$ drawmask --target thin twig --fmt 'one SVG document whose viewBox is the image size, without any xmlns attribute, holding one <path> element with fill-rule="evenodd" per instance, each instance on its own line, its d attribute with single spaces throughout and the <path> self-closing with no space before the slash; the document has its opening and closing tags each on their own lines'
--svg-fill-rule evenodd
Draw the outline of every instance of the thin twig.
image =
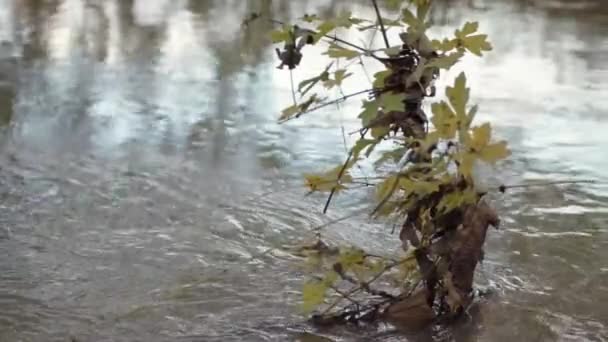
<svg viewBox="0 0 608 342">
<path fill-rule="evenodd" d="M 336 287 L 332 285 L 333 286 L 330 286 L 331 289 L 340 295 L 344 298 L 350 301 L 354 304 L 358 306 L 358 307 L 361 306 L 361 303 L 360 303 L 351 297 L 349 294 L 345 293 Z"/>
<path fill-rule="evenodd" d="M 521 188 L 525 188 L 539 186 L 563 185 L 574 184 L 598 184 L 597 180 L 578 180 L 576 181 L 561 181 L 545 182 L 525 184 L 509 185 L 501 185 L 498 189 L 501 193 L 508 189 Z"/>
<path fill-rule="evenodd" d="M 351 150 L 345 162 L 339 172 L 337 178 L 337 182 L 339 182 L 352 158 L 352 157 L 354 153 L 354 149 L 351 149 Z M 339 186 L 334 186 L 331 191 L 326 202 L 323 211 L 324 215 L 327 211 L 332 198 L 336 191 L 338 187 Z"/>
<path fill-rule="evenodd" d="M 388 271 L 401 264 L 409 261 L 409 258 L 405 258 L 400 261 L 386 266 L 373 277 L 367 281 L 363 284 L 348 291 L 346 294 L 350 296 L 358 292 L 363 291 L 365 286 L 367 286 L 372 283 L 378 279 Z M 320 315 L 324 316 L 340 303 L 344 298 L 340 298 L 334 302 L 327 307 Z M 394 300 L 392 299 L 386 299 L 389 300 Z"/>
<path fill-rule="evenodd" d="M 291 69 L 289 70 L 290 76 L 291 90 L 293 102 L 294 107 L 295 106 L 297 105 L 297 101 L 296 99 L 294 83 L 293 74 L 293 70 Z"/>
<path fill-rule="evenodd" d="M 399 183 L 399 175 L 397 175 L 397 178 L 388 193 L 375 208 L 370 215 L 371 216 L 375 215 L 388 201 L 392 196 L 395 191 L 396 190 Z"/>
<path fill-rule="evenodd" d="M 380 59 L 378 57 L 374 55 L 371 51 L 365 48 L 344 40 L 337 37 L 333 37 L 328 35 L 323 35 L 323 37 L 326 41 L 331 42 L 338 42 L 347 46 L 351 47 L 360 51 L 364 53 L 364 54 L 376 59 Z M 270 19 L 270 21 L 276 24 L 282 25 L 286 24 L 284 22 L 277 20 L 274 19 Z M 313 30 L 307 29 L 305 30 L 313 34 L 317 34 L 319 33 Z"/>
<path fill-rule="evenodd" d="M 387 37 L 386 30 L 384 26 L 380 11 L 378 7 L 377 2 L 376 0 L 372 0 L 373 5 L 378 19 L 383 36 L 384 41 L 386 46 L 386 48 L 390 48 L 390 45 Z"/>
<path fill-rule="evenodd" d="M 303 115 L 331 105 L 345 101 L 350 98 L 356 96 L 366 93 L 370 93 L 378 90 L 374 88 L 367 89 L 346 95 L 334 100 L 322 103 L 307 110 L 303 112 L 297 114 L 279 122 L 282 123 L 298 118 Z"/>
<path fill-rule="evenodd" d="M 312 228 L 313 231 L 318 231 L 326 227 L 336 223 L 358 216 L 362 215 L 366 212 L 362 211 L 358 211 L 341 217 L 330 221 L 321 225 Z"/>
<path fill-rule="evenodd" d="M 354 154 L 354 149 L 351 149 L 351 150 L 337 177 L 337 182 L 339 182 L 352 158 Z M 338 187 L 334 186 L 331 191 L 329 195 L 323 210 L 324 215 L 327 211 L 332 198 L 336 191 Z M 362 135 L 364 135 L 367 133 L 367 129 L 362 130 Z"/>
</svg>

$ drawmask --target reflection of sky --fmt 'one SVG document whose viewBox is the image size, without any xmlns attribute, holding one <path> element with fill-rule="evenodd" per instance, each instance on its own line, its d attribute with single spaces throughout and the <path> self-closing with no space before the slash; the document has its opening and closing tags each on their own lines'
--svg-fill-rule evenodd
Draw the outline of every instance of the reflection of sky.
<svg viewBox="0 0 608 342">
<path fill-rule="evenodd" d="M 239 27 L 242 17 L 253 9 L 251 4 L 239 1 L 215 2 L 199 14 L 188 1 L 106 1 L 94 6 L 79 0 L 65 0 L 43 17 L 41 42 L 48 58 L 37 62 L 43 76 L 33 75 L 29 82 L 38 82 L 42 76 L 50 93 L 40 97 L 60 110 L 87 113 L 94 131 L 90 139 L 98 148 L 109 149 L 133 140 L 157 142 L 169 135 L 175 144 L 183 144 L 192 133 L 192 126 L 210 116 L 218 116 L 225 120 L 246 102 L 243 98 L 257 97 L 265 99 L 247 110 L 257 113 L 253 125 L 272 136 L 274 119 L 281 108 L 291 103 L 289 72 L 277 72 L 270 47 L 260 45 L 243 52 L 242 32 Z M 450 83 L 458 72 L 466 69 L 474 101 L 481 105 L 480 119 L 497 123 L 497 135 L 509 138 L 518 157 L 560 162 L 566 169 L 600 177 L 608 141 L 606 137 L 608 101 L 602 94 L 608 93 L 606 58 L 608 54 L 608 29 L 600 14 L 584 16 L 529 7 L 523 13 L 518 5 L 491 3 L 481 10 L 453 9 L 446 14 L 437 11 L 435 21 L 447 23 L 435 27 L 430 34 L 437 36 L 449 34 L 466 18 L 480 21 L 482 30 L 490 35 L 496 50 L 482 59 L 468 56 L 452 71 L 443 75 L 439 85 Z M 304 151 L 318 150 L 315 146 L 341 143 L 341 125 L 349 132 L 356 127 L 360 100 L 355 99 L 339 107 L 331 106 L 283 127 L 287 134 L 279 144 L 285 144 L 297 155 Z M 0 36 L 18 48 L 16 25 L 36 20 L 15 20 L 15 16 L 24 16 L 32 9 L 16 6 L 14 1 L 2 0 L 0 15 Z M 25 127 L 22 132 L 43 136 L 49 119 L 43 104 L 33 105 L 30 98 L 17 95 L 25 114 L 19 119 Z M 319 73 L 327 62 L 318 47 L 306 47 L 302 67 L 294 71 L 296 82 Z M 310 4 L 274 3 L 273 10 L 299 14 L 321 8 Z M 347 80 L 343 90 L 347 93 L 370 85 L 356 64 L 353 69 L 357 75 Z M 240 64 L 251 59 L 248 53 L 258 53 L 263 48 L 261 64 L 254 69 L 244 69 Z M 362 45 L 369 41 L 370 34 L 343 36 Z M 371 18 L 373 14 L 368 8 L 356 5 L 352 7 L 358 15 Z M 218 103 L 217 98 L 221 89 L 230 92 L 219 95 L 233 97 L 227 107 Z M 370 62 L 367 67 L 370 74 L 379 69 L 378 63 Z M 236 82 L 234 89 L 218 86 L 222 82 Z M 331 99 L 341 94 L 336 89 L 328 94 Z M 239 83 L 255 82 L 256 87 L 246 87 Z M 265 77 L 253 80 L 246 72 Z M 45 91 L 27 83 L 24 87 Z M 375 42 L 377 48 L 382 42 L 377 35 Z M 395 42 L 397 32 L 393 31 L 390 38 Z"/>
</svg>

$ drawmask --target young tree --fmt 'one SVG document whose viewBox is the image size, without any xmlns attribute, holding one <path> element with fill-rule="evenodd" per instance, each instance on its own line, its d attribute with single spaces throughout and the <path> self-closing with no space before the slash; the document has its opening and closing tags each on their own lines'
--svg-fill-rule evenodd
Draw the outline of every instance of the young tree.
<svg viewBox="0 0 608 342">
<path fill-rule="evenodd" d="M 307 256 L 314 270 L 303 288 L 303 305 L 306 310 L 318 310 L 312 321 L 321 324 L 386 320 L 411 327 L 458 316 L 472 301 L 474 271 L 482 256 L 487 227 L 500 224 L 497 215 L 483 200 L 484 193 L 476 187 L 474 173 L 475 163 L 494 163 L 509 156 L 506 141 L 493 142 L 490 123 L 476 124 L 474 119 L 478 108 L 470 105 L 466 76 L 463 72 L 444 91 L 448 101 L 432 102 L 430 118 L 423 110 L 423 100 L 436 94 L 435 81 L 443 70 L 449 70 L 466 54 L 481 56 L 492 48 L 485 34 L 478 34 L 478 22 L 465 22 L 451 37 L 432 39 L 427 32 L 431 25 L 428 18 L 434 0 L 387 0 L 386 5 L 395 8 L 399 14 L 395 19 L 382 16 L 375 0 L 370 1 L 376 12 L 376 18 L 358 18 L 347 11 L 327 20 L 308 14 L 300 18 L 298 25 L 278 24 L 282 27 L 271 33 L 272 41 L 283 46 L 276 51 L 282 67 L 293 69 L 299 66 L 307 45 L 327 43 L 325 54 L 332 60 L 318 76 L 299 82 L 297 91 L 301 99 L 282 111 L 279 121 L 285 122 L 328 105 L 362 94 L 368 95 L 358 116 L 361 120 L 359 136 L 344 163 L 324 172 L 304 175 L 309 191 L 329 193 L 324 212 L 336 193 L 348 191 L 352 185 L 363 182 L 376 188 L 376 202 L 371 217 L 395 217 L 401 221 L 400 239 L 406 256 L 387 257 L 372 255 L 356 247 L 333 248 L 321 240 L 299 250 Z M 375 74 L 372 88 L 345 96 L 335 101 L 324 101 L 321 92 L 342 85 L 354 71 L 337 60 L 380 62 L 384 69 Z M 386 48 L 370 50 L 339 38 L 337 30 L 379 30 Z M 362 160 L 375 157 L 372 151 L 381 143 L 391 148 L 373 161 L 379 170 L 371 183 L 368 178 L 356 177 L 353 167 Z M 399 42 L 392 46 L 386 33 L 389 28 L 401 30 Z M 390 173 L 385 170 L 387 163 L 392 165 Z"/>
</svg>

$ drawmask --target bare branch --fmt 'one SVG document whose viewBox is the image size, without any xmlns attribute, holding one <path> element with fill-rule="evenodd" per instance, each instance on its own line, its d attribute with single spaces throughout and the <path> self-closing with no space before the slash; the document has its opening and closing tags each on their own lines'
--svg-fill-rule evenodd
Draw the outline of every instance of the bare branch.
<svg viewBox="0 0 608 342">
<path fill-rule="evenodd" d="M 387 37 L 386 30 L 384 26 L 380 11 L 378 7 L 377 2 L 376 0 L 372 0 L 373 5 L 376 12 L 377 17 L 383 36 L 384 41 L 386 46 L 386 48 L 390 48 L 390 45 Z"/>
</svg>

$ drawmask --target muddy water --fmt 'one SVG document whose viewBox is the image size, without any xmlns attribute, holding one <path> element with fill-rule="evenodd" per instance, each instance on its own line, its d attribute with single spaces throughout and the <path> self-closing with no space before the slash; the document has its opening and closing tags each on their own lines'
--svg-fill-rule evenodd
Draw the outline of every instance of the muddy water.
<svg viewBox="0 0 608 342">
<path fill-rule="evenodd" d="M 281 126 L 276 124 L 277 112 L 290 101 L 289 74 L 276 70 L 273 52 L 263 35 L 269 24 L 256 23 L 247 34 L 238 30 L 243 15 L 255 10 L 283 20 L 315 9 L 327 14 L 349 7 L 362 15 L 371 15 L 365 2 L 327 1 L 1 0 L 0 11 L 0 341 L 369 341 L 440 340 L 477 341 L 606 341 L 608 337 L 608 188 L 600 183 L 541 187 L 490 197 L 503 218 L 503 229 L 491 232 L 478 284 L 493 289 L 496 295 L 475 309 L 469 322 L 453 329 L 427 332 L 421 336 L 405 336 L 395 332 L 315 331 L 304 323 L 297 307 L 301 277 L 288 254 L 264 251 L 311 237 L 310 228 L 364 207 L 367 194 L 337 199 L 328 215 L 321 215 L 323 197 L 304 197 L 300 173 L 333 165 L 344 159 L 343 132 L 355 128 L 358 99 Z M 608 15 L 608 7 L 603 0 L 570 1 L 562 0 L 510 1 L 450 1 L 434 9 L 435 34 L 449 33 L 466 19 L 479 20 L 496 47 L 486 59 L 468 58 L 442 80 L 449 83 L 458 71 L 467 69 L 475 100 L 482 108 L 479 119 L 493 121 L 497 135 L 510 141 L 514 154 L 505 164 L 484 174 L 488 184 L 587 179 L 608 182 Z M 379 252 L 398 248 L 389 226 L 354 217 L 331 227 L 326 234 L 332 241 L 357 244 Z M 294 77 L 300 79 L 324 66 L 311 48 Z M 352 88 L 368 83 L 363 75 Z"/>
</svg>

